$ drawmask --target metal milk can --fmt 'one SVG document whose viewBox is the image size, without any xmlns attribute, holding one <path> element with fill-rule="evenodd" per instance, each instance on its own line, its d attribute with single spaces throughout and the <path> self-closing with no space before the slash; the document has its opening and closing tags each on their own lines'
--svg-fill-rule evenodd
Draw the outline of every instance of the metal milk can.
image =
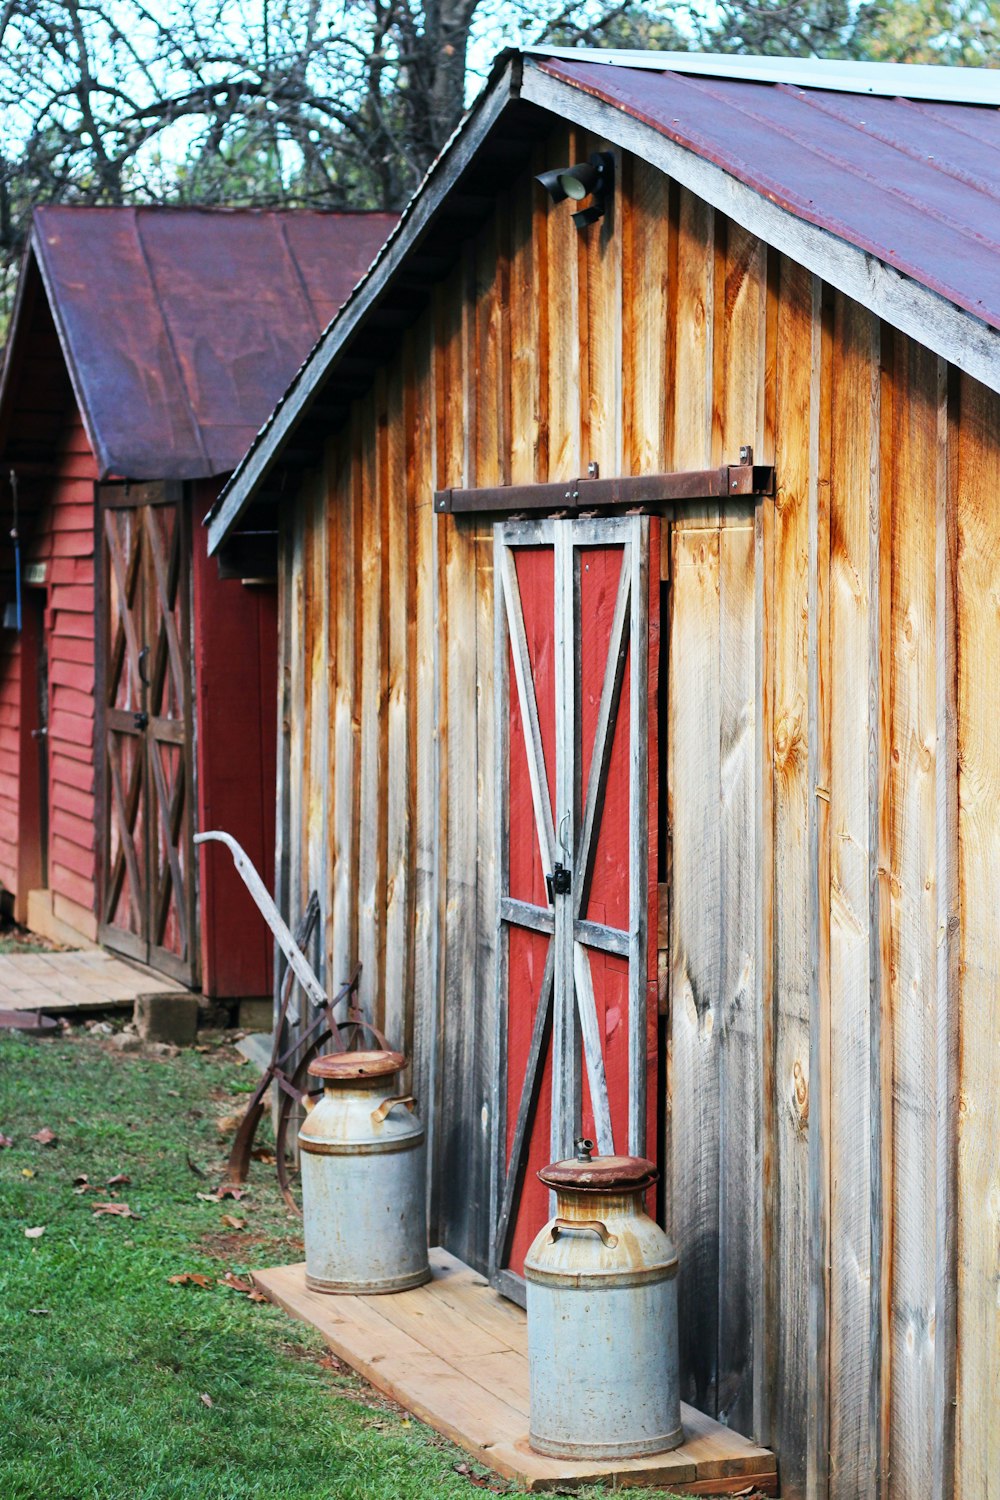
<svg viewBox="0 0 1000 1500">
<path fill-rule="evenodd" d="M 414 1114 L 415 1100 L 397 1093 L 397 1078 L 406 1061 L 401 1054 L 385 1051 L 357 1051 L 324 1055 L 311 1062 L 308 1073 L 323 1080 L 324 1095 L 307 1116 L 299 1132 L 307 1285 L 321 1292 L 384 1293 L 415 1287 L 430 1279 L 426 1230 L 424 1129 Z"/>
<path fill-rule="evenodd" d="M 678 1446 L 683 1438 L 680 1418 L 676 1276 L 679 1262 L 670 1239 L 644 1211 L 643 1195 L 656 1176 L 655 1164 L 640 1158 L 617 1156 L 591 1158 L 592 1142 L 578 1140 L 576 1158 L 551 1164 L 537 1175 L 557 1193 L 557 1214 L 536 1237 L 525 1259 L 530 1380 L 530 1446 L 541 1453 L 563 1457 L 616 1459 L 658 1452 Z"/>
</svg>

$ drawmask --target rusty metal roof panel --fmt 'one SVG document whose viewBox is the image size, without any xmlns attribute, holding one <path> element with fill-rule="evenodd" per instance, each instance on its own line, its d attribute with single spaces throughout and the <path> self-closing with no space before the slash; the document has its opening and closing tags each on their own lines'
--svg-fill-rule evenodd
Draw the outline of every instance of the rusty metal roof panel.
<svg viewBox="0 0 1000 1500">
<path fill-rule="evenodd" d="M 102 473 L 138 478 L 193 478 L 232 471 L 307 353 L 364 272 L 396 220 L 394 215 L 142 208 L 47 207 L 36 211 L 32 241 L 81 409 Z"/>
<path fill-rule="evenodd" d="M 545 72 L 612 105 L 710 161 L 782 207 L 875 256 L 993 326 L 1000 329 L 1000 111 L 993 107 L 856 95 L 780 83 L 751 82 L 541 57 L 537 63 Z"/>
</svg>

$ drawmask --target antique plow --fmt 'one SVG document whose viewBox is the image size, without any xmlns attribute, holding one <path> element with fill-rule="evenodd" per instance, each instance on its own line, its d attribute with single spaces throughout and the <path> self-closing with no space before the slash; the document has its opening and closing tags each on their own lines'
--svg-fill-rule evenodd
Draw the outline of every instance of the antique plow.
<svg viewBox="0 0 1000 1500">
<path fill-rule="evenodd" d="M 195 835 L 195 844 L 216 840 L 229 848 L 237 869 L 287 961 L 274 1033 L 271 1057 L 241 1121 L 233 1141 L 222 1186 L 238 1186 L 247 1180 L 256 1135 L 273 1084 L 279 1089 L 275 1152 L 278 1183 L 290 1209 L 300 1212 L 290 1187 L 285 1149 L 296 1106 L 309 1107 L 307 1077 L 309 1063 L 324 1050 L 343 1051 L 355 1047 L 363 1031 L 374 1037 L 377 1048 L 389 1050 L 385 1035 L 365 1018 L 354 1002 L 361 970 L 360 964 L 339 991 L 330 998 L 318 980 L 303 951 L 311 939 L 319 919 L 319 899 L 313 891 L 293 937 L 254 866 L 238 842 L 228 833 L 213 831 Z M 307 1018 L 296 1015 L 298 1034 L 289 1045 L 285 1038 L 296 980 L 307 999 Z M 346 1000 L 348 1012 L 339 1022 L 334 1010 Z"/>
</svg>

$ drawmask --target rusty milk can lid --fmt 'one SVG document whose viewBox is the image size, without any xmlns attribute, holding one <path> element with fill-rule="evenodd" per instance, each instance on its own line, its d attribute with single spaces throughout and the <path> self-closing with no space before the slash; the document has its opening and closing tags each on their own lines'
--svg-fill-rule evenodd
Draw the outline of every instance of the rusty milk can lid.
<svg viewBox="0 0 1000 1500">
<path fill-rule="evenodd" d="M 397 1074 L 405 1065 L 405 1057 L 400 1053 L 382 1050 L 331 1053 L 318 1057 L 311 1062 L 307 1070 L 310 1075 L 324 1080 L 348 1082 L 358 1078 L 375 1078 Z"/>
<path fill-rule="evenodd" d="M 583 1192 L 612 1192 L 618 1189 L 637 1191 L 645 1188 L 655 1181 L 658 1174 L 654 1162 L 643 1158 L 614 1155 L 593 1158 L 593 1142 L 582 1139 L 576 1141 L 576 1157 L 549 1164 L 538 1172 L 539 1179 L 548 1186 Z"/>
</svg>

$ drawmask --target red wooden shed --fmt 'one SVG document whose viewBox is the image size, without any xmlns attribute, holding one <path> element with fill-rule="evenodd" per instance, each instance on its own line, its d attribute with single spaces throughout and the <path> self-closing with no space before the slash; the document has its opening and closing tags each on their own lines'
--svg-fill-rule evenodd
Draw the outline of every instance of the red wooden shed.
<svg viewBox="0 0 1000 1500">
<path fill-rule="evenodd" d="M 217 997 L 258 996 L 270 991 L 269 950 L 263 928 L 228 860 L 206 850 L 196 866 L 192 838 L 198 826 L 231 830 L 271 881 L 275 771 L 276 617 L 273 562 L 250 541 L 220 567 L 208 562 L 200 521 L 287 382 L 369 263 L 395 219 L 383 214 L 52 207 L 37 210 L 24 264 L 0 388 L 0 591 L 5 627 L 0 633 L 0 891 L 16 919 L 57 939 L 97 941 Z"/>
</svg>

